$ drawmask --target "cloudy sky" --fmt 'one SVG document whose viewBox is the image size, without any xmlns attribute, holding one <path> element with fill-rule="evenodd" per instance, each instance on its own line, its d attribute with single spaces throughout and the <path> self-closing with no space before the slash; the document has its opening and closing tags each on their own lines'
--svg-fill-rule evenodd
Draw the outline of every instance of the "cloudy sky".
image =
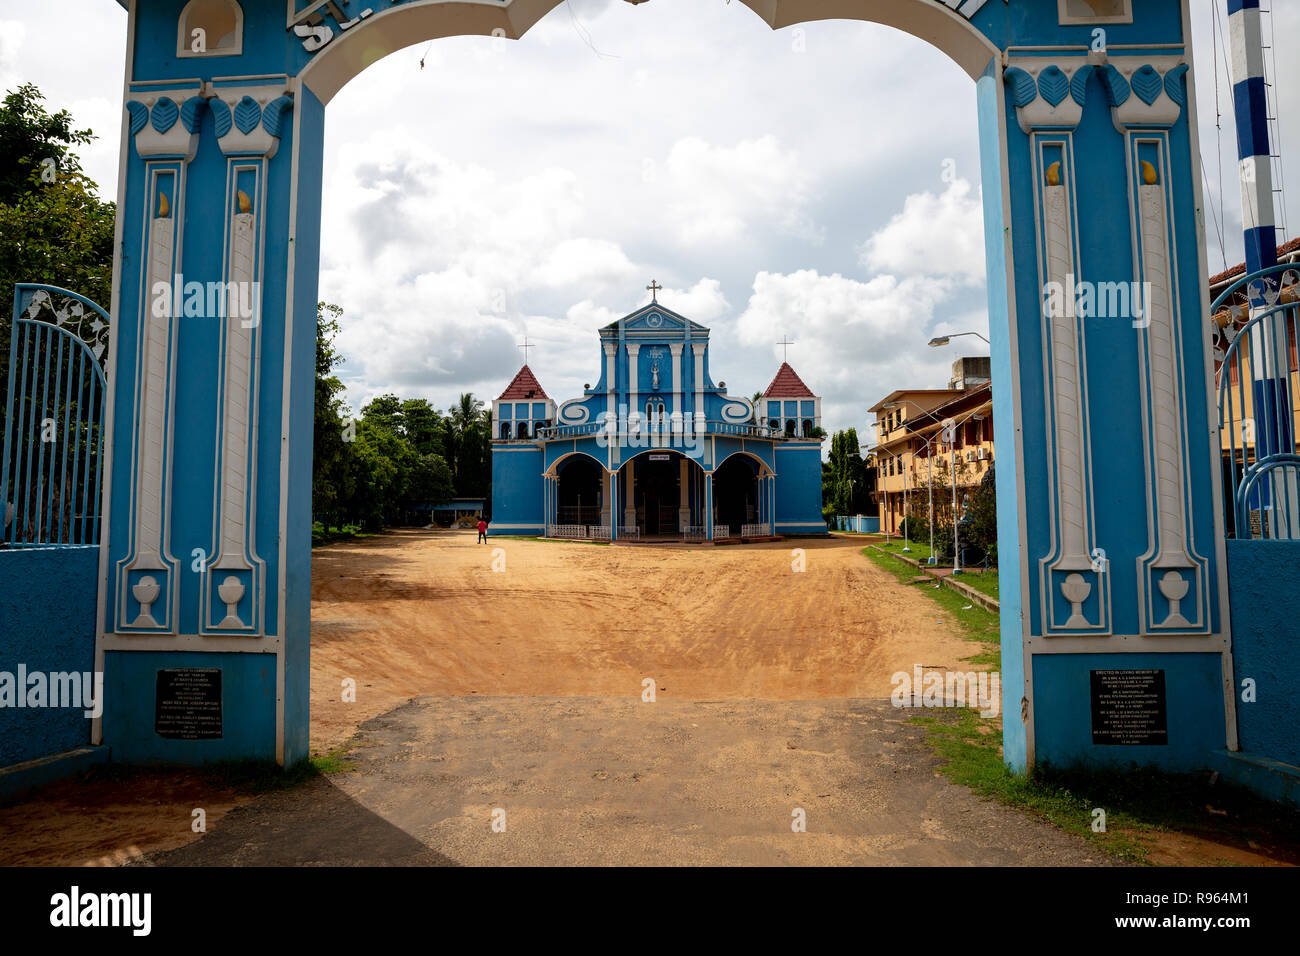
<svg viewBox="0 0 1300 956">
<path fill-rule="evenodd" d="M 831 22 L 772 32 L 742 4 L 716 0 L 567 0 L 518 42 L 463 37 L 422 43 L 390 56 L 353 81 L 328 107 L 321 297 L 344 307 L 342 371 L 355 406 L 386 390 L 448 406 L 464 390 L 488 399 L 500 393 L 520 364 L 523 337 L 536 344 L 530 362 L 551 397 L 564 401 L 600 375 L 596 328 L 644 304 L 652 277 L 664 285 L 661 302 L 712 328 L 714 377 L 742 396 L 766 387 L 781 359 L 780 339 L 790 337 L 789 361 L 824 399 L 824 425 L 832 430 L 856 425 L 865 442 L 866 408 L 896 387 L 944 387 L 952 358 L 981 351 L 973 337 L 960 349 L 927 349 L 928 338 L 948 331 L 987 331 L 974 84 L 941 53 L 908 35 L 869 23 Z M 107 197 L 115 196 L 125 13 L 111 0 L 58 0 L 7 18 L 0 1 L 0 87 L 35 81 L 51 102 L 103 136 L 82 158 Z M 1243 259 L 1230 90 L 1221 40 L 1217 68 L 1222 130 L 1217 129 L 1213 10 L 1226 23 L 1222 0 L 1192 0 L 1212 272 Z M 1279 61 L 1290 231 L 1300 227 L 1300 59 Z M 1275 15 L 1277 36 L 1300 36 L 1300 3 Z"/>
</svg>

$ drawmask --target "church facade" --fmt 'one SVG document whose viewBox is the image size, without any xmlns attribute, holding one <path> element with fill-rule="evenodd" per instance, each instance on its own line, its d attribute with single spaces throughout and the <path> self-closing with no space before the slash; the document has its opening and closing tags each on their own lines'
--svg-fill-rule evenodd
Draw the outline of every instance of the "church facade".
<svg viewBox="0 0 1300 956">
<path fill-rule="evenodd" d="M 527 362 L 493 405 L 493 477 L 491 534 L 627 540 L 731 540 L 826 532 L 821 512 L 821 401 L 785 362 L 758 402 L 728 394 L 725 382 L 712 380 L 709 329 L 653 302 L 600 330 L 599 379 L 578 397 L 559 404 L 549 397 Z"/>
</svg>

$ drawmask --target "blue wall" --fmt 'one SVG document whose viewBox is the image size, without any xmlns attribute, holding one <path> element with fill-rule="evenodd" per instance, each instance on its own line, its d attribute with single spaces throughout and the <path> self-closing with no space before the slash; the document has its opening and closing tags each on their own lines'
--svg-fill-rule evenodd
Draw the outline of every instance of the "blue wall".
<svg viewBox="0 0 1300 956">
<path fill-rule="evenodd" d="M 94 667 L 95 624 L 99 547 L 0 551 L 0 670 L 15 674 L 20 663 L 30 672 L 92 672 Z M 91 723 L 80 708 L 9 709 L 0 707 L 0 767 L 85 746 L 90 742 Z"/>
<path fill-rule="evenodd" d="M 1127 769 L 1132 765 L 1153 765 L 1169 771 L 1192 771 L 1209 767 L 1211 751 L 1224 749 L 1226 742 L 1220 654 L 1198 653 L 1037 654 L 1032 659 L 1034 690 L 1034 725 L 1037 762 L 1063 767 L 1083 766 L 1092 769 Z M 1092 739 L 1090 670 L 1134 670 L 1159 669 L 1165 671 L 1168 743 L 1164 745 L 1093 745 Z M 1005 723 L 1018 716 L 1018 711 L 1006 715 Z"/>
<path fill-rule="evenodd" d="M 532 445 L 518 446 L 495 446 L 493 450 L 492 469 L 492 519 L 489 525 L 489 535 L 541 534 L 544 530 L 543 474 L 543 453 L 540 447 Z"/>
<path fill-rule="evenodd" d="M 1300 541 L 1228 540 L 1227 553 L 1230 581 L 1234 679 L 1240 750 L 1300 767 L 1300 702 L 1292 685 L 1300 673 L 1300 604 L 1295 593 L 1295 583 L 1300 580 Z M 1255 680 L 1256 702 L 1249 703 L 1241 701 L 1242 681 L 1248 678 Z"/>
<path fill-rule="evenodd" d="M 810 443 L 784 442 L 775 445 L 776 497 L 776 534 L 826 533 L 827 527 L 821 513 L 821 489 L 822 475 L 821 442 L 814 441 Z"/>
<path fill-rule="evenodd" d="M 103 722 L 104 741 L 111 742 L 114 761 L 139 764 L 164 763 L 196 764 L 229 759 L 276 760 L 276 657 L 267 653 L 175 652 L 106 652 L 104 686 L 107 701 Z M 154 732 L 157 671 L 180 668 L 221 668 L 222 676 L 223 735 L 222 739 L 180 740 L 160 737 Z"/>
</svg>

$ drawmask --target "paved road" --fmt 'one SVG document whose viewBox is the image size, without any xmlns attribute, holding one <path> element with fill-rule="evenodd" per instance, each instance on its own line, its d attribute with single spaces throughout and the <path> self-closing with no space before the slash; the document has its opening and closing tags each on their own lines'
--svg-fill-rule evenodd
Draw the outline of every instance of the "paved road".
<svg viewBox="0 0 1300 956">
<path fill-rule="evenodd" d="M 269 794 L 230 813 L 199 842 L 151 858 L 167 865 L 819 864 L 886 865 L 1100 865 L 1104 862 L 1080 840 L 1024 814 L 988 802 L 940 777 L 921 731 L 883 700 L 643 702 L 631 698 L 423 697 L 364 724 L 352 747 L 357 772 L 330 775 L 294 791 Z M 806 833 L 791 832 L 796 807 L 806 812 Z M 492 832 L 493 812 L 504 810 L 505 832 Z"/>
</svg>

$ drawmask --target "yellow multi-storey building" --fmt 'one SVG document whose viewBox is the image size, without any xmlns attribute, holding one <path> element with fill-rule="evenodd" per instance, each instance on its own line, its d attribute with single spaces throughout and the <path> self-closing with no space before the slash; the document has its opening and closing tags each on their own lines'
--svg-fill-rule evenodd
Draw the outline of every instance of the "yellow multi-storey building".
<svg viewBox="0 0 1300 956">
<path fill-rule="evenodd" d="M 959 504 L 983 479 L 994 459 L 991 384 L 985 379 L 975 383 L 958 379 L 953 382 L 967 387 L 931 390 L 896 390 L 868 409 L 875 417 L 876 444 L 868 451 L 868 464 L 876 468 L 875 494 L 882 532 L 897 533 L 906 514 L 905 501 L 910 493 L 923 492 L 931 480 L 950 487 L 955 473 Z"/>
</svg>

